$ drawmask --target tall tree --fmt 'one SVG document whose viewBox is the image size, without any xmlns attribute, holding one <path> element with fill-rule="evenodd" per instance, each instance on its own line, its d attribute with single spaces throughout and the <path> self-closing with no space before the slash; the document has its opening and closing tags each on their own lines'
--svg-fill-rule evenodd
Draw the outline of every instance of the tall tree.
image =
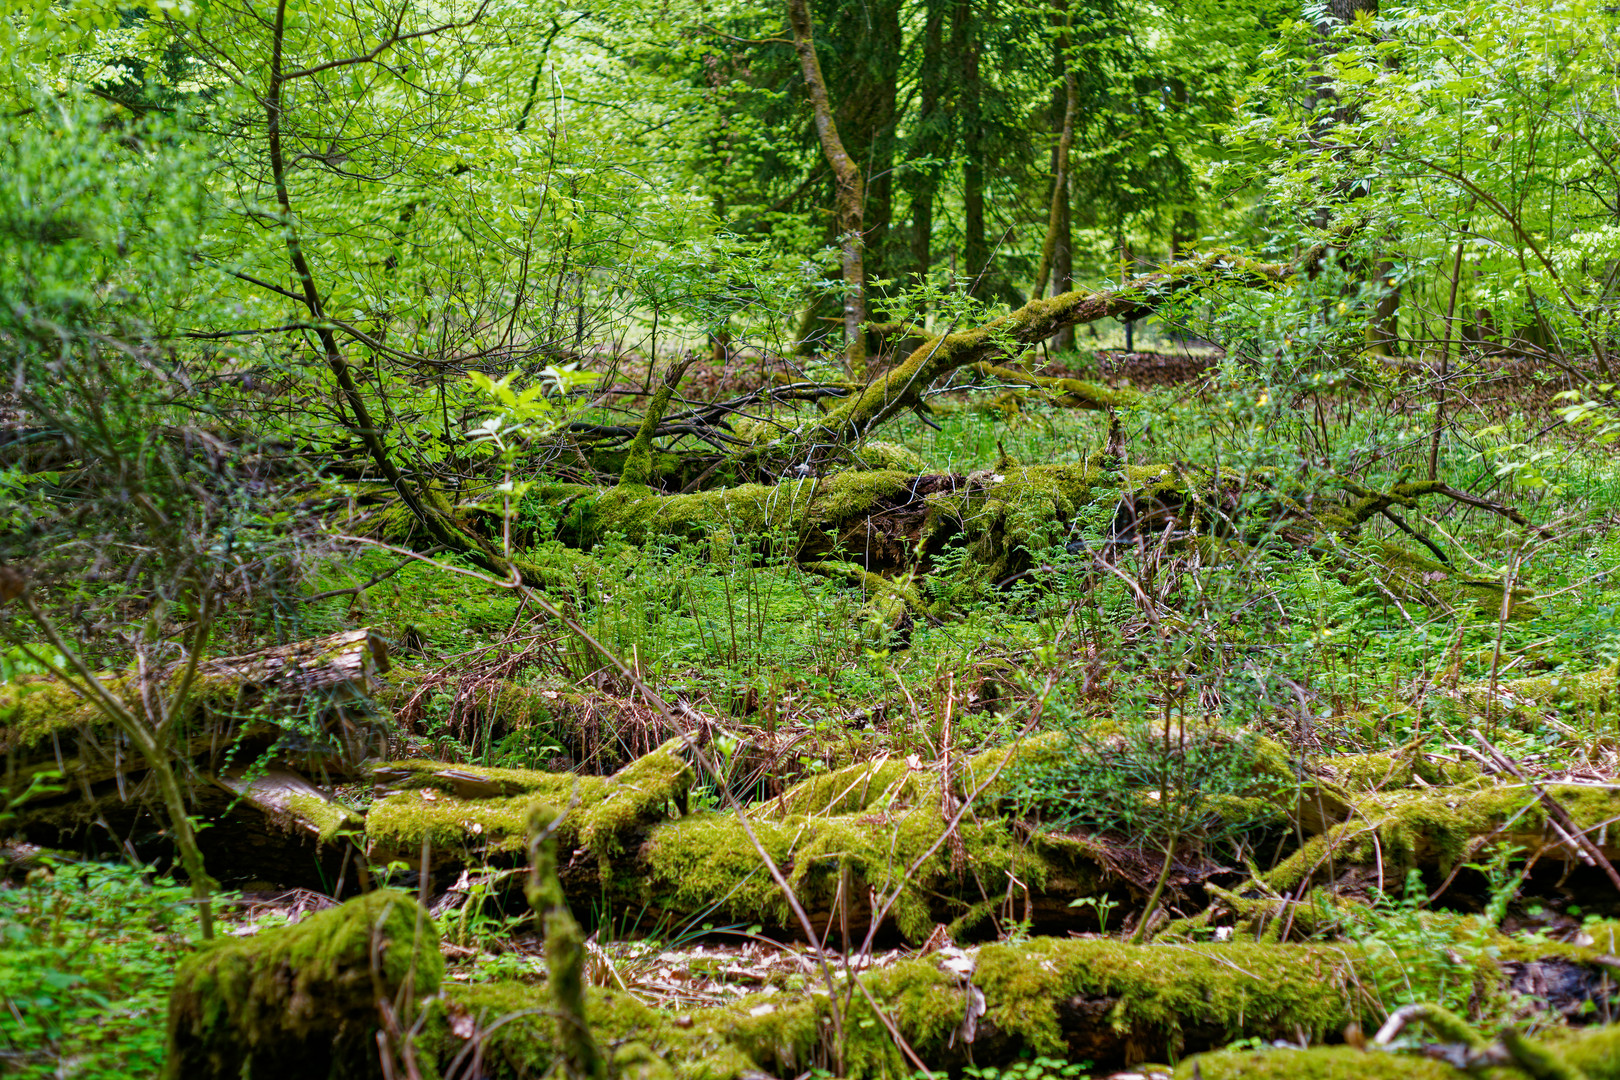
<svg viewBox="0 0 1620 1080">
<path fill-rule="evenodd" d="M 865 190 L 861 168 L 846 149 L 840 136 L 816 49 L 813 24 L 807 0 L 788 0 L 788 12 L 796 51 L 810 99 L 818 138 L 824 155 L 835 177 L 836 205 L 844 284 L 843 321 L 846 370 L 855 377 L 864 374 L 866 355 L 863 324 L 865 320 L 865 272 L 863 262 L 863 225 Z"/>
</svg>

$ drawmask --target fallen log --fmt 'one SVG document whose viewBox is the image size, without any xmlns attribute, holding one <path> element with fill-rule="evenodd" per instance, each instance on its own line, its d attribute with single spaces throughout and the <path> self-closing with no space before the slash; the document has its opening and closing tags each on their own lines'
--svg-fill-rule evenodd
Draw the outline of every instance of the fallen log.
<svg viewBox="0 0 1620 1080">
<path fill-rule="evenodd" d="M 165 729 L 168 751 L 188 779 L 184 793 L 190 812 L 217 823 L 199 838 L 213 872 L 277 877 L 289 884 L 330 884 L 336 850 L 323 850 L 358 830 L 359 819 L 303 774 L 326 781 L 355 775 L 358 764 L 388 742 L 390 728 L 371 703 L 380 675 L 389 669 L 386 644 L 368 631 L 361 630 L 200 663 L 184 714 L 170 718 Z M 99 710 L 70 687 L 46 678 L 0 686 L 0 808 L 10 811 L 9 828 L 44 846 L 116 850 L 164 843 L 156 790 L 146 759 Z M 162 690 L 179 675 L 179 666 L 154 672 L 146 683 L 128 673 L 101 676 L 101 684 L 137 716 L 144 716 L 144 692 Z M 19 796 L 33 788 L 26 802 L 11 807 L 7 792 Z"/>
<path fill-rule="evenodd" d="M 1508 1029 L 1501 1043 L 1487 1049 L 1476 1066 L 1464 1068 L 1451 1062 L 1465 1057 L 1458 1042 L 1445 1040 L 1422 1047 L 1425 1056 L 1358 1047 L 1270 1048 L 1253 1051 L 1220 1051 L 1191 1057 L 1175 1071 L 1175 1080 L 1426 1080 L 1522 1080 L 1527 1077 L 1585 1078 L 1589 1080 L 1617 1080 L 1620 1076 L 1620 1024 L 1581 1030 L 1554 1030 L 1539 1034 L 1532 1043 Z"/>
<path fill-rule="evenodd" d="M 587 1016 L 600 1044 L 634 1049 L 635 1060 L 664 1060 L 677 1077 L 787 1076 L 829 1066 L 838 1050 L 846 1077 L 911 1076 L 916 1066 L 898 1046 L 899 1039 L 932 1070 L 954 1071 L 965 1065 L 995 1066 L 1039 1055 L 1109 1067 L 1165 1061 L 1240 1040 L 1318 1043 L 1339 1040 L 1347 1029 L 1374 1030 L 1387 1010 L 1371 991 L 1381 959 L 1354 944 L 1276 945 L 1236 942 L 1219 945 L 1130 945 L 1115 941 L 1040 938 L 1023 944 L 998 944 L 967 950 L 951 947 L 856 974 L 839 973 L 846 1044 L 835 1046 L 827 993 L 766 991 L 742 996 L 730 1004 L 677 1013 L 651 1008 L 624 990 L 599 991 L 589 998 Z M 426 1042 L 437 1059 L 448 1060 L 476 1039 L 490 1078 L 541 1077 L 554 1062 L 555 1030 L 544 990 L 514 981 L 446 988 L 442 1018 L 430 1020 Z M 1424 1072 L 1425 1059 L 1410 1059 L 1417 1071 L 1377 1071 L 1388 1055 L 1360 1055 L 1369 1072 L 1222 1071 L 1202 1075 L 1271 1077 L 1372 1076 L 1464 1077 L 1458 1071 Z M 1615 1046 L 1618 1027 L 1562 1036 L 1567 1060 L 1596 1061 Z M 1486 965 L 1478 973 L 1481 994 L 1500 993 L 1500 981 Z M 1336 1067 L 1351 1050 L 1311 1051 Z M 1261 1060 L 1261 1055 L 1221 1055 L 1220 1062 Z M 1197 1076 L 1184 1066 L 1178 1077 Z"/>
</svg>

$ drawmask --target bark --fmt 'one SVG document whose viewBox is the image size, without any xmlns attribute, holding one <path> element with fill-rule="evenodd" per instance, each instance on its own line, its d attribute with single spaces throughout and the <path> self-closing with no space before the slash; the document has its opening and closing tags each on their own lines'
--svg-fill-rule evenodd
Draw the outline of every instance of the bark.
<svg viewBox="0 0 1620 1080">
<path fill-rule="evenodd" d="M 858 378 L 865 371 L 865 349 L 863 324 L 865 320 L 865 273 L 863 263 L 863 219 L 865 195 L 862 171 L 841 140 L 816 49 L 808 0 L 788 0 L 788 13 L 795 46 L 811 102 L 815 125 L 823 153 L 835 177 L 836 205 L 845 291 L 843 317 L 846 371 Z"/>
<path fill-rule="evenodd" d="M 918 129 L 909 159 L 916 169 L 909 178 L 912 189 L 912 227 L 911 250 L 913 269 L 920 283 L 928 280 L 932 263 L 933 213 L 937 182 L 931 168 L 916 168 L 915 163 L 935 145 L 949 143 L 938 129 L 942 126 L 942 85 L 944 81 L 943 30 L 945 15 L 943 0 L 929 0 L 925 24 Z"/>
<path fill-rule="evenodd" d="M 894 170 L 900 63 L 904 52 L 898 0 L 862 0 L 839 9 L 840 25 L 826 28 L 839 41 L 838 53 L 849 58 L 831 78 L 837 100 L 837 129 L 850 155 L 859 163 L 866 181 L 862 222 L 864 281 L 890 277 L 889 238 L 893 213 Z M 867 317 L 882 318 L 872 306 L 882 300 L 863 290 Z"/>
</svg>

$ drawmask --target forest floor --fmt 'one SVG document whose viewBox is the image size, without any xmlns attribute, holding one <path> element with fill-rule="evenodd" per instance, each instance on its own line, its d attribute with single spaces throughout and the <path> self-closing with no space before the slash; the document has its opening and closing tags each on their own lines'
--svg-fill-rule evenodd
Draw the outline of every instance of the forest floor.
<svg viewBox="0 0 1620 1080">
<path fill-rule="evenodd" d="M 1448 443 L 1442 465 L 1454 486 L 1515 506 L 1538 530 L 1454 502 L 1402 511 L 1447 560 L 1413 563 L 1409 530 L 1377 517 L 1331 557 L 1279 535 L 1236 556 L 1172 528 L 1119 530 L 1120 486 L 1098 491 L 1058 532 L 1032 533 L 1018 567 L 996 579 L 973 575 L 968 547 L 937 554 L 905 580 L 922 604 L 901 626 L 872 619 L 873 584 L 806 566 L 794 539 L 725 529 L 653 543 L 605 534 L 584 554 L 529 530 L 530 549 L 572 582 L 558 600 L 598 650 L 507 589 L 375 546 L 320 571 L 307 593 L 355 591 L 278 610 L 225 613 L 216 649 L 232 653 L 366 629 L 387 647 L 371 693 L 390 732 L 384 763 L 311 780 L 343 818 L 257 864 L 222 838 L 209 855 L 226 934 L 244 940 L 305 921 L 374 882 L 423 902 L 445 964 L 438 1004 L 425 1010 L 417 1038 L 442 1075 L 537 1076 L 560 1066 L 549 994 L 554 961 L 523 893 L 533 805 L 562 810 L 558 881 L 586 937 L 587 1017 L 616 1074 L 718 1076 L 907 1075 L 925 1069 L 979 1077 L 1464 1075 L 1460 1063 L 1526 1076 L 1520 1032 L 1571 1075 L 1620 1076 L 1606 1031 L 1618 1001 L 1620 813 L 1620 466 L 1606 449 L 1554 431 L 1542 389 L 1479 395 L 1475 435 Z M 83 859 L 111 854 L 92 828 L 72 852 L 41 846 L 30 830 L 0 850 L 0 1074 L 23 1076 L 151 1075 L 165 1054 L 164 1016 L 177 965 L 196 945 L 185 891 L 145 864 L 157 824 L 126 831 L 133 866 Z M 1110 437 L 1107 416 L 966 388 L 884 429 L 931 476 L 962 477 L 1092 461 Z M 1052 372 L 1158 389 L 1172 400 L 1129 448 L 1131 459 L 1283 476 L 1309 462 L 1230 457 L 1256 391 L 1204 387 L 1212 352 L 1079 355 Z M 1367 396 L 1341 386 L 1293 404 L 1300 444 L 1338 459 L 1374 421 Z M 1409 455 L 1361 462 L 1362 482 L 1378 489 L 1410 477 L 1428 448 L 1415 411 Z M 1446 1015 L 1384 1034 L 1397 1055 L 1363 1047 L 1404 1006 L 1442 1006 Z M 686 389 L 720 395 L 751 388 L 744 374 L 696 367 Z M 1500 473 L 1502 460 L 1539 454 L 1535 472 Z"/>
</svg>

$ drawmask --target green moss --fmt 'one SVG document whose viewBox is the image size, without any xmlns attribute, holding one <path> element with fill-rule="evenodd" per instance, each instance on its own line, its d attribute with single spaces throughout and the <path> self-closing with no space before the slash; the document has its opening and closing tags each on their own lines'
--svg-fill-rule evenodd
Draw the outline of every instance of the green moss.
<svg viewBox="0 0 1620 1080">
<path fill-rule="evenodd" d="M 1380 580 L 1385 587 L 1399 597 L 1422 603 L 1433 603 L 1436 599 L 1454 607 L 1472 607 L 1493 619 L 1499 616 L 1503 590 L 1501 581 L 1471 577 L 1459 572 L 1457 568 L 1391 542 L 1366 540 L 1361 544 L 1386 571 Z M 1527 591 L 1515 590 L 1510 619 L 1515 620 L 1532 617 L 1540 612 Z"/>
<path fill-rule="evenodd" d="M 1352 1022 L 1372 1022 L 1371 1006 L 1360 987 L 1370 974 L 1363 954 L 1353 945 L 1331 947 L 1254 944 L 1134 946 L 1114 941 L 1043 939 L 1021 946 L 988 946 L 981 950 L 974 980 L 990 1002 L 987 1016 L 1002 1030 L 1018 1034 L 1038 1053 L 1061 1053 L 1064 1047 L 1057 1007 L 1070 999 L 1114 999 L 1107 1020 L 1117 1029 L 1165 1039 L 1173 1051 L 1179 1044 L 1184 1025 L 1220 1031 L 1232 1038 L 1244 1033 L 1295 1036 L 1301 1032 L 1318 1040 Z"/>
<path fill-rule="evenodd" d="M 918 453 L 902 445 L 878 440 L 866 440 L 854 449 L 855 456 L 868 468 L 906 472 L 914 476 L 930 473 L 929 465 Z"/>
<path fill-rule="evenodd" d="M 406 855 L 418 849 L 425 838 L 438 849 L 462 850 L 470 846 L 490 854 L 522 850 L 528 814 L 535 796 L 523 795 L 505 798 L 461 799 L 450 796 L 427 797 L 423 791 L 396 792 L 374 803 L 367 814 L 367 836 L 386 851 Z"/>
<path fill-rule="evenodd" d="M 1151 1047 L 1169 1057 L 1177 1054 L 1184 1032 L 1202 1039 L 1334 1037 L 1352 1022 L 1369 1030 L 1383 1015 L 1364 989 L 1375 973 L 1358 947 L 1260 945 L 1132 946 L 1115 941 L 1042 939 L 1023 944 L 988 945 L 978 949 L 971 979 L 986 1007 L 976 1051 L 986 1065 L 1022 1052 L 1067 1055 L 1076 1037 L 1096 1047 Z M 694 1009 L 675 1019 L 622 993 L 592 992 L 586 1013 L 599 1045 L 623 1047 L 630 1066 L 645 1069 L 649 1057 L 670 1063 L 676 1076 L 718 1080 L 761 1074 L 794 1076 L 818 1065 L 832 1035 L 829 997 L 816 978 L 797 995 L 755 993 L 722 1007 Z M 865 992 L 855 990 L 835 974 L 844 1021 L 845 1074 L 851 1078 L 908 1077 L 913 1072 L 872 1005 L 873 1001 L 922 1059 L 937 1069 L 961 1058 L 960 1028 L 969 1000 L 962 978 L 930 957 L 905 960 L 860 976 Z M 538 1077 L 553 1065 L 555 1021 L 545 988 L 508 983 L 447 989 L 447 1011 L 489 1025 L 499 1017 L 514 1017 L 491 1037 L 484 1058 L 491 1077 Z M 1204 1077 L 1414 1077 L 1437 1080 L 1467 1075 L 1426 1058 L 1340 1049 L 1207 1054 L 1196 1058 Z M 1617 1076 L 1615 1030 L 1551 1034 L 1542 1042 L 1596 1080 Z M 463 1045 L 443 1025 L 428 1025 L 440 1062 Z M 1189 1060 L 1176 1075 L 1194 1076 Z"/>
<path fill-rule="evenodd" d="M 976 895 L 975 881 L 1004 883 L 1009 875 L 1036 891 L 1060 882 L 1077 896 L 1100 887 L 1101 872 L 1065 845 L 1023 839 L 1010 821 L 997 817 L 963 821 L 956 830 L 965 862 L 953 865 L 952 844 L 937 844 L 945 830 L 937 776 L 881 767 L 868 785 L 856 767 L 797 787 L 778 804 L 763 806 L 751 821 L 757 838 L 783 870 L 801 903 L 818 919 L 829 918 L 843 873 L 850 872 L 855 896 L 863 901 L 869 888 L 884 893 L 900 888 L 893 914 L 899 930 L 914 942 L 926 938 L 938 921 L 982 918 L 983 909 L 956 895 Z M 644 850 L 652 896 L 673 910 L 701 910 L 712 904 L 725 917 L 790 925 L 790 912 L 734 816 L 702 813 L 654 829 Z M 844 814 L 786 811 L 784 806 L 814 806 L 864 804 Z"/>
<path fill-rule="evenodd" d="M 1496 697 L 1492 703 L 1489 683 L 1476 684 L 1461 689 L 1456 696 L 1471 715 L 1482 716 L 1489 712 L 1496 716 L 1509 718 L 1523 725 L 1539 725 L 1547 715 L 1578 724 L 1594 724 L 1620 710 L 1620 664 L 1581 673 L 1560 673 L 1534 677 L 1499 681 L 1496 686 Z"/>
<path fill-rule="evenodd" d="M 1314 771 L 1348 792 L 1364 793 L 1412 787 L 1417 779 L 1430 786 L 1467 785 L 1477 782 L 1482 775 L 1478 767 L 1470 762 L 1434 761 L 1414 747 L 1371 754 L 1342 754 L 1325 757 L 1314 763 Z"/>
<path fill-rule="evenodd" d="M 309 794 L 295 793 L 283 797 L 287 810 L 301 820 L 308 823 L 316 828 L 318 841 L 324 843 L 336 838 L 339 834 L 359 832 L 365 826 L 364 818 L 340 803 Z"/>
<path fill-rule="evenodd" d="M 871 507 L 876 500 L 903 494 L 916 474 L 883 470 L 836 473 L 830 476 L 775 485 L 750 484 L 682 495 L 661 495 L 644 486 L 623 484 L 596 499 L 591 513 L 597 533 L 618 532 L 635 544 L 659 535 L 697 537 L 710 535 L 719 528 L 736 535 L 756 535 L 779 530 L 802 536 L 810 527 L 832 526 Z"/>
<path fill-rule="evenodd" d="M 1508 841 L 1538 833 L 1545 825 L 1545 813 L 1535 795 L 1521 786 L 1501 785 L 1481 788 L 1466 786 L 1438 787 L 1423 791 L 1399 790 L 1374 793 L 1357 800 L 1357 816 L 1310 841 L 1265 877 L 1271 889 L 1289 889 L 1307 876 L 1327 867 L 1330 857 L 1335 866 L 1368 865 L 1380 859 L 1387 873 L 1397 880 L 1404 867 L 1433 862 L 1447 869 L 1468 854 L 1471 841 L 1489 834 L 1513 817 L 1513 828 L 1502 838 Z M 1620 791 L 1585 786 L 1551 785 L 1546 790 L 1566 808 L 1579 826 L 1595 827 L 1620 815 Z"/>
<path fill-rule="evenodd" d="M 565 813 L 562 842 L 582 844 L 598 856 L 604 867 L 609 859 L 623 852 L 627 836 L 665 818 L 671 806 L 683 803 L 694 777 L 690 766 L 681 755 L 686 741 L 678 737 L 607 778 L 517 769 L 475 767 L 416 760 L 388 763 L 378 768 L 398 790 L 373 804 L 367 818 L 367 835 L 387 848 L 402 853 L 416 851 L 425 837 L 437 847 L 458 849 L 470 844 L 492 854 L 518 852 L 525 844 L 529 816 L 536 803 Z M 489 797 L 471 798 L 453 794 L 467 789 L 469 780 L 500 792 Z"/>
<path fill-rule="evenodd" d="M 788 815 L 847 814 L 865 810 L 875 803 L 901 802 L 907 804 L 915 803 L 918 792 L 917 777 L 904 760 L 888 758 L 880 761 L 864 761 L 802 781 L 786 790 L 781 797 L 760 809 L 775 816 Z"/>
<path fill-rule="evenodd" d="M 1306 1050 L 1272 1049 L 1257 1051 L 1225 1051 L 1195 1056 L 1182 1063 L 1175 1073 L 1176 1080 L 1199 1077 L 1203 1080 L 1466 1080 L 1470 1075 L 1443 1062 L 1416 1056 L 1375 1051 L 1361 1051 L 1346 1046 Z"/>
<path fill-rule="evenodd" d="M 0 752 L 26 748 L 57 732 L 63 732 L 80 725 L 96 722 L 100 716 L 99 709 L 65 686 L 52 680 L 40 678 L 0 684 Z M 116 695 L 122 696 L 123 679 L 110 680 L 106 685 Z"/>
<path fill-rule="evenodd" d="M 1010 466 L 1000 471 L 971 474 L 963 490 L 929 496 L 930 510 L 924 536 L 942 530 L 965 533 L 976 572 L 996 579 L 1029 562 L 1031 552 L 1041 552 L 1065 536 L 1069 525 L 1094 496 L 1094 490 L 1110 482 L 1107 475 L 1096 462 L 1070 465 Z"/>
<path fill-rule="evenodd" d="M 651 1009 L 627 993 L 592 990 L 587 995 L 586 1016 L 599 1045 L 614 1047 L 614 1076 L 658 1079 L 673 1074 L 688 1080 L 735 1080 L 759 1072 L 756 1063 L 730 1039 L 730 1032 L 719 1023 L 718 1010 L 700 1010 L 687 1018 L 698 1021 L 686 1027 L 676 1026 L 668 1012 Z M 441 1064 L 447 1064 L 466 1044 L 453 1033 L 452 1020 L 470 1017 L 482 1031 L 505 1019 L 486 1039 L 483 1050 L 484 1076 L 494 1080 L 540 1080 L 559 1066 L 557 1021 L 547 987 L 516 982 L 501 982 L 469 986 L 447 986 L 443 1003 L 429 1017 L 422 1045 Z"/>
<path fill-rule="evenodd" d="M 377 994 L 395 998 L 409 984 L 408 1002 L 437 991 L 444 967 L 433 925 L 409 895 L 381 890 L 314 915 L 293 926 L 266 931 L 254 937 L 222 939 L 181 964 L 171 999 L 166 1077 L 253 1075 L 322 1078 L 376 1075 Z"/>
<path fill-rule="evenodd" d="M 1431 1058 L 1375 1050 L 1363 1051 L 1341 1046 L 1305 1050 L 1271 1049 L 1254 1052 L 1223 1051 L 1195 1056 L 1182 1063 L 1175 1073 L 1176 1080 L 1269 1080 L 1486 1080 L 1524 1080 L 1527 1073 L 1516 1067 L 1499 1067 L 1467 1072 Z M 1548 1032 L 1528 1047 L 1531 1053 L 1547 1054 L 1591 1080 L 1620 1080 L 1620 1024 L 1576 1030 L 1565 1029 Z"/>
</svg>

